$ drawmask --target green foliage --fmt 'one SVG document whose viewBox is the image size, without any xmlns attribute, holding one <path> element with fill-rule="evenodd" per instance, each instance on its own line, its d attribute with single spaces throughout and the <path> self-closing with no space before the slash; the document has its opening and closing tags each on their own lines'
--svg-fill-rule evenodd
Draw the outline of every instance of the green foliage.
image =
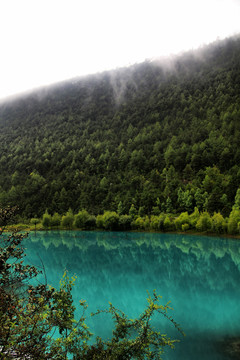
<svg viewBox="0 0 240 360">
<path fill-rule="evenodd" d="M 233 209 L 230 214 L 227 227 L 228 231 L 229 234 L 231 235 L 238 234 L 239 232 L 239 227 L 238 225 L 240 221 L 240 209 L 234 208 Z"/>
<path fill-rule="evenodd" d="M 67 213 L 65 214 L 67 215 L 63 215 L 61 222 L 61 225 L 62 227 L 71 229 L 73 225 L 74 220 L 74 216 L 72 211 L 70 208 Z"/>
<path fill-rule="evenodd" d="M 173 210 L 172 201 L 170 197 L 167 197 L 166 204 L 166 212 L 169 214 L 173 212 Z"/>
<path fill-rule="evenodd" d="M 59 227 L 61 223 L 61 215 L 56 212 L 55 212 L 51 218 L 51 222 L 50 223 L 51 227 Z"/>
<path fill-rule="evenodd" d="M 123 215 L 125 213 L 124 208 L 122 201 L 121 200 L 118 204 L 118 207 L 117 212 L 119 215 Z"/>
<path fill-rule="evenodd" d="M 119 216 L 116 212 L 106 211 L 105 211 L 102 217 L 103 225 L 103 226 L 105 230 L 118 230 L 119 226 Z"/>
<path fill-rule="evenodd" d="M 240 222 L 240 209 L 234 205 L 229 217 L 229 219 L 224 217 L 220 212 L 214 213 L 212 217 L 210 215 L 207 211 L 200 213 L 196 206 L 192 213 L 184 212 L 177 216 L 161 213 L 157 215 L 146 216 L 148 215 L 139 216 L 135 215 L 135 207 L 132 205 L 132 215 L 120 215 L 116 212 L 106 211 L 102 214 L 95 216 L 90 214 L 85 210 L 80 211 L 74 216 L 71 209 L 66 215 L 62 216 L 56 213 L 51 217 L 46 210 L 44 216 L 48 221 L 46 222 L 48 227 L 53 227 L 60 226 L 63 228 L 70 228 L 73 226 L 78 229 L 87 230 L 100 229 L 114 231 L 118 230 L 122 231 L 137 230 L 142 230 L 147 231 L 151 230 L 156 231 L 187 231 L 191 229 L 194 229 L 198 231 L 207 231 L 211 230 L 213 233 L 220 234 L 228 232 L 231 235 L 239 234 Z M 26 225 L 18 224 L 17 227 L 22 229 L 26 228 Z M 32 223 L 36 224 L 40 221 L 33 218 Z M 61 218 L 62 220 L 60 225 Z"/>
<path fill-rule="evenodd" d="M 49 228 L 51 224 L 51 217 L 48 212 L 48 210 L 46 210 L 43 216 L 42 223 L 42 224 L 45 228 Z"/>
<path fill-rule="evenodd" d="M 119 230 L 125 231 L 127 230 L 131 230 L 131 220 L 132 222 L 131 216 L 127 215 L 120 215 L 119 218 Z"/>
<path fill-rule="evenodd" d="M 190 211 L 192 210 L 193 202 L 193 197 L 190 192 L 189 190 L 183 191 L 182 188 L 179 188 L 178 191 L 178 201 L 179 207 L 181 210 L 182 211 Z"/>
<path fill-rule="evenodd" d="M 152 209 L 152 214 L 157 216 L 160 215 L 160 210 L 158 206 L 154 206 Z"/>
<path fill-rule="evenodd" d="M 95 228 L 96 224 L 96 220 L 94 216 L 90 215 L 86 210 L 80 210 L 76 216 L 75 214 L 74 226 L 81 229 L 90 229 Z"/>
<path fill-rule="evenodd" d="M 142 206 L 140 206 L 138 211 L 138 215 L 141 217 L 143 217 L 144 216 L 146 212 L 145 213 L 145 208 Z"/>
<path fill-rule="evenodd" d="M 145 230 L 145 219 L 142 217 L 138 216 L 133 222 L 132 224 L 133 228 L 143 230 Z"/>
<path fill-rule="evenodd" d="M 207 231 L 211 229 L 212 227 L 212 222 L 211 217 L 207 211 L 201 213 L 199 218 L 196 224 L 196 229 L 200 231 Z"/>
<path fill-rule="evenodd" d="M 219 169 L 215 166 L 211 167 L 207 167 L 205 171 L 205 177 L 202 183 L 203 187 L 208 194 L 207 200 L 205 203 L 205 209 L 212 213 L 216 210 L 219 210 L 223 208 L 222 197 L 225 192 L 226 192 L 230 182 L 230 176 L 222 174 Z"/>
<path fill-rule="evenodd" d="M 182 231 L 184 231 L 184 232 L 188 230 L 189 228 L 189 224 L 188 223 L 184 223 L 183 225 L 182 223 Z"/>
<path fill-rule="evenodd" d="M 197 189 L 194 195 L 196 206 L 198 209 L 203 210 L 205 207 L 205 205 L 207 201 L 207 197 L 208 195 L 206 191 L 204 193 L 203 190 L 204 192 L 203 188 L 202 190 L 198 188 Z"/>
<path fill-rule="evenodd" d="M 185 213 L 181 213 L 180 216 L 177 217 L 174 222 L 175 224 L 176 229 L 179 230 L 183 230 L 182 227 L 183 225 L 188 225 L 188 229 L 189 227 L 190 221 L 189 216 L 187 212 L 183 212 Z M 186 230 L 186 226 L 184 226 L 185 230 L 184 231 Z"/>
<path fill-rule="evenodd" d="M 33 218 L 30 220 L 31 224 L 37 225 L 35 224 L 38 224 L 40 221 L 41 220 L 37 218 Z"/>
<path fill-rule="evenodd" d="M 174 224 L 174 220 L 169 216 L 167 215 L 164 220 L 163 225 L 163 227 L 165 231 L 173 231 L 175 228 Z"/>
<path fill-rule="evenodd" d="M 36 232 L 37 224 L 41 223 L 40 222 L 40 219 L 36 218 L 32 218 L 30 221 L 30 223 L 34 225 L 35 226 L 35 230 Z"/>
<path fill-rule="evenodd" d="M 155 231 L 159 230 L 159 217 L 155 215 L 153 215 L 151 216 L 150 227 L 152 230 L 157 230 Z"/>
<path fill-rule="evenodd" d="M 238 188 L 236 193 L 235 200 L 233 207 L 235 209 L 240 209 L 240 188 Z"/>
<path fill-rule="evenodd" d="M 193 213 L 189 215 L 189 221 L 192 228 L 196 228 L 196 225 L 199 219 L 200 215 L 199 211 L 197 207 L 196 206 Z"/>
<path fill-rule="evenodd" d="M 144 228 L 145 230 L 149 230 L 150 228 L 150 224 L 151 222 L 149 216 L 145 216 L 144 219 Z"/>
<path fill-rule="evenodd" d="M 214 213 L 214 215 L 212 217 L 212 228 L 213 232 L 220 234 L 225 232 L 226 228 L 226 224 L 225 220 L 221 214 L 219 213 Z"/>
<path fill-rule="evenodd" d="M 134 219 L 137 215 L 137 211 L 134 205 L 135 204 L 131 204 L 131 206 L 129 210 L 129 216 L 130 216 L 133 221 Z"/>
<path fill-rule="evenodd" d="M 184 54 L 173 61 L 172 70 L 153 62 L 148 62 L 112 72 L 88 77 L 49 88 L 48 94 L 39 96 L 37 92 L 0 105 L 0 203 L 4 205 L 18 205 L 23 218 L 41 217 L 47 207 L 50 214 L 65 214 L 70 206 L 75 213 L 80 209 L 85 209 L 91 214 L 102 214 L 104 210 L 117 211 L 119 215 L 129 214 L 133 221 L 136 216 L 154 215 L 159 216 L 159 211 L 169 213 L 192 212 L 195 206 L 201 211 L 208 211 L 211 215 L 220 211 L 224 217 L 229 216 L 240 181 L 239 118 L 240 114 L 239 95 L 240 74 L 239 70 L 240 38 L 233 38 L 200 50 L 201 57 L 191 54 Z M 129 213 L 132 203 L 135 210 Z"/>
<path fill-rule="evenodd" d="M 175 327 L 184 335 L 184 333 L 176 322 L 168 315 L 168 311 L 171 310 L 169 303 L 165 305 L 161 305 L 160 302 L 161 297 L 154 292 L 152 298 L 149 294 L 147 307 L 138 319 L 130 319 L 123 313 L 117 309 L 110 303 L 108 310 L 104 311 L 112 315 L 113 320 L 115 324 L 115 328 L 112 339 L 108 340 L 106 343 L 107 347 L 105 349 L 103 342 L 99 339 L 91 354 L 96 356 L 91 358 L 102 360 L 103 358 L 115 360 L 114 359 L 162 359 L 162 355 L 165 347 L 173 348 L 177 340 L 171 340 L 167 335 L 157 331 L 151 325 L 151 321 L 153 317 L 154 313 L 161 315 L 170 320 Z M 101 313 L 103 311 L 98 311 L 97 314 Z"/>
<path fill-rule="evenodd" d="M 96 220 L 96 225 L 98 229 L 104 229 L 104 226 L 103 215 L 99 215 L 101 214 L 97 215 Z"/>
</svg>

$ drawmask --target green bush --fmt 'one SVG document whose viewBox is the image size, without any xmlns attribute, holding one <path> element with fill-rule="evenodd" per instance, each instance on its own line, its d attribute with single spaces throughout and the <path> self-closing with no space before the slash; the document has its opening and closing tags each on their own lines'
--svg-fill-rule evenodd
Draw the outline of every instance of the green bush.
<svg viewBox="0 0 240 360">
<path fill-rule="evenodd" d="M 159 230 L 159 223 L 158 216 L 154 215 L 152 215 L 150 219 L 150 228 L 153 230 Z"/>
<path fill-rule="evenodd" d="M 187 231 L 189 228 L 189 224 L 188 223 L 184 223 L 183 225 L 182 223 L 182 231 Z"/>
<path fill-rule="evenodd" d="M 72 228 L 74 220 L 74 216 L 72 211 L 70 208 L 69 210 L 62 218 L 61 225 L 65 228 L 70 228 L 68 229 Z"/>
<path fill-rule="evenodd" d="M 175 220 L 174 223 L 177 230 L 182 230 L 182 225 L 184 224 L 188 224 L 189 226 L 190 221 L 189 216 L 187 212 L 185 212 L 181 213 Z"/>
<path fill-rule="evenodd" d="M 137 211 L 134 205 L 135 204 L 132 204 L 129 210 L 129 214 L 131 217 L 133 221 L 137 216 Z"/>
<path fill-rule="evenodd" d="M 75 215 L 74 220 L 74 226 L 81 229 L 85 229 L 86 228 L 86 224 L 90 216 L 88 212 L 84 209 L 84 210 L 79 211 L 77 215 Z"/>
<path fill-rule="evenodd" d="M 189 215 L 189 223 L 191 228 L 196 228 L 196 225 L 200 217 L 200 215 L 199 211 L 197 207 L 195 207 L 194 210 L 194 212 Z"/>
<path fill-rule="evenodd" d="M 107 230 L 118 230 L 119 226 L 119 215 L 115 212 L 109 211 L 105 211 L 103 215 L 103 227 Z"/>
<path fill-rule="evenodd" d="M 138 216 L 132 223 L 132 227 L 135 229 L 139 229 L 144 230 L 145 228 L 145 222 L 143 217 Z"/>
<path fill-rule="evenodd" d="M 119 229 L 122 230 L 130 230 L 131 228 L 131 217 L 128 215 L 120 215 L 119 218 Z"/>
<path fill-rule="evenodd" d="M 49 228 L 51 224 L 51 216 L 49 215 L 47 210 L 46 210 L 43 216 L 42 224 L 44 228 Z"/>
<path fill-rule="evenodd" d="M 154 206 L 152 209 L 152 214 L 158 216 L 160 215 L 160 210 L 158 206 Z"/>
<path fill-rule="evenodd" d="M 56 212 L 55 212 L 53 216 L 51 217 L 51 221 L 50 223 L 51 227 L 56 227 L 60 226 L 61 222 L 61 215 Z"/>
<path fill-rule="evenodd" d="M 214 213 L 214 215 L 212 217 L 212 228 L 213 232 L 219 233 L 220 234 L 225 232 L 226 227 L 226 223 L 223 217 L 220 213 Z"/>
<path fill-rule="evenodd" d="M 93 215 L 89 215 L 89 216 L 85 223 L 85 228 L 86 230 L 95 229 L 96 227 L 96 217 Z"/>
<path fill-rule="evenodd" d="M 212 227 L 212 221 L 210 216 L 208 212 L 205 212 L 201 213 L 199 218 L 196 224 L 196 229 L 199 231 L 206 231 L 211 229 Z"/>
<path fill-rule="evenodd" d="M 173 231 L 175 228 L 174 221 L 167 215 L 164 220 L 163 225 L 165 231 Z"/>
<path fill-rule="evenodd" d="M 240 221 L 240 210 L 236 208 L 233 208 L 230 214 L 227 227 L 228 231 L 229 234 L 231 235 L 238 234 L 239 232 L 238 228 L 238 224 Z"/>
<path fill-rule="evenodd" d="M 166 217 L 166 215 L 164 214 L 159 214 L 161 215 L 157 216 L 152 215 L 150 219 L 150 228 L 157 231 L 162 231 L 166 230 L 164 228 L 164 221 Z"/>
<path fill-rule="evenodd" d="M 98 216 L 97 214 L 96 221 L 96 225 L 98 229 L 104 229 L 104 225 L 103 216 L 104 215 L 100 214 Z"/>
</svg>

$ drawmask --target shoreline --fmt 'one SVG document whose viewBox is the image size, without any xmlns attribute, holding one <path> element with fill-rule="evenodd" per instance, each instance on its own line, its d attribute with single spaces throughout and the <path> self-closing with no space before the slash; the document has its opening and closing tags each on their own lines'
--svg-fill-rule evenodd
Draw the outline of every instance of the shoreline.
<svg viewBox="0 0 240 360">
<path fill-rule="evenodd" d="M 112 230 L 96 229 L 98 228 L 92 229 L 70 228 L 57 227 L 55 228 L 46 228 L 42 227 L 42 226 L 35 229 L 35 227 L 30 226 L 27 224 L 18 224 L 14 225 L 6 226 L 3 232 L 11 232 L 15 231 L 20 232 L 22 231 L 27 232 L 35 232 L 50 231 L 48 232 L 55 231 L 87 231 L 118 232 L 131 232 L 148 233 L 167 234 L 171 234 L 186 235 L 210 237 L 225 238 L 235 240 L 240 240 L 240 235 L 231 235 L 226 233 L 222 234 L 218 234 L 210 231 L 198 232 L 193 230 L 185 231 L 167 231 L 145 230 L 138 229 L 132 230 Z"/>
</svg>

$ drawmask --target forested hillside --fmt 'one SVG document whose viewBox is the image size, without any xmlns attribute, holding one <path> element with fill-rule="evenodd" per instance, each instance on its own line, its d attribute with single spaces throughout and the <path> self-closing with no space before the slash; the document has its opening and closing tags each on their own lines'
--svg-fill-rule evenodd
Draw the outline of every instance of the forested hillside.
<svg viewBox="0 0 240 360">
<path fill-rule="evenodd" d="M 41 216 L 47 208 L 50 214 L 57 212 L 62 214 L 70 208 L 75 212 L 86 208 L 91 214 L 98 214 L 106 210 L 113 210 L 128 214 L 132 203 L 139 214 L 157 214 L 161 211 L 177 213 L 185 211 L 193 211 L 195 206 L 210 213 L 220 211 L 225 217 L 230 213 L 240 181 L 240 37 L 223 40 L 205 48 L 163 61 L 149 61 L 126 68 L 72 80 L 49 87 L 1 104 L 0 109 L 0 202 L 2 206 L 19 205 L 21 214 L 26 217 Z"/>
</svg>

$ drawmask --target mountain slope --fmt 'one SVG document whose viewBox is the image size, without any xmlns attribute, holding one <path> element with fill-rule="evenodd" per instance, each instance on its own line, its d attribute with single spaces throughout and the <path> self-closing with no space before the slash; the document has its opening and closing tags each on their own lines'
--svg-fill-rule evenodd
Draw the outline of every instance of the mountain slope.
<svg viewBox="0 0 240 360">
<path fill-rule="evenodd" d="M 18 204 L 24 217 L 40 216 L 47 207 L 51 213 L 57 211 L 63 214 L 70 206 L 75 211 L 84 207 L 95 214 L 107 209 L 116 210 L 120 201 L 126 214 L 132 203 L 142 212 L 147 213 L 154 211 L 190 211 L 197 205 L 200 210 L 204 208 L 211 212 L 219 210 L 228 215 L 234 201 L 234 197 L 240 182 L 240 151 L 239 147 L 240 127 L 240 38 L 236 37 L 212 45 L 196 52 L 190 52 L 166 61 L 150 61 L 127 68 L 65 82 L 0 105 L 0 204 Z"/>
</svg>

